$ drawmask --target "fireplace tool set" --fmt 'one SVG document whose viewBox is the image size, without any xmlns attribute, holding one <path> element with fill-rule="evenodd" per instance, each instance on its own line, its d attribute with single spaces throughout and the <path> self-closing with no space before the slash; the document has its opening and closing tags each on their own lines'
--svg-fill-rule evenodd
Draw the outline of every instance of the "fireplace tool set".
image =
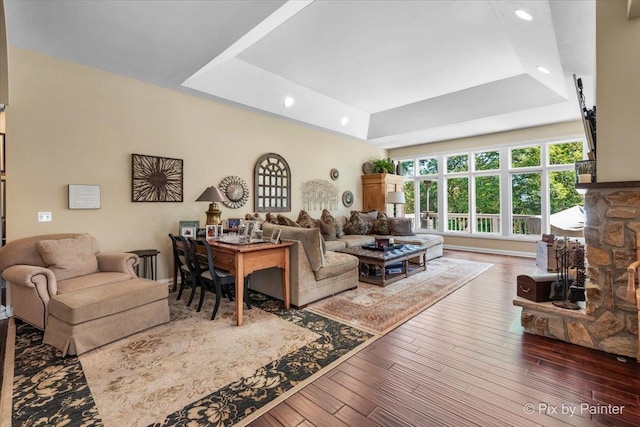
<svg viewBox="0 0 640 427">
<path fill-rule="evenodd" d="M 585 283 L 586 279 L 585 258 L 584 246 L 578 241 L 571 241 L 566 238 L 556 240 L 555 245 L 555 251 L 558 269 L 557 274 L 557 281 L 552 284 L 551 298 L 555 306 L 568 309 L 575 310 L 579 309 L 578 301 L 585 301 Z"/>
</svg>

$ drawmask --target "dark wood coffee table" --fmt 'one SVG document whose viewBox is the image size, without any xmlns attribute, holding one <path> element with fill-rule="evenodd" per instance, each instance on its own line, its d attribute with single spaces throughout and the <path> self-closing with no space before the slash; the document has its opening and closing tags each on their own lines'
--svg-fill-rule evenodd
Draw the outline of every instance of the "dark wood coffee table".
<svg viewBox="0 0 640 427">
<path fill-rule="evenodd" d="M 336 250 L 336 252 L 346 253 L 356 256 L 359 260 L 359 280 L 365 282 L 383 286 L 397 281 L 422 271 L 426 270 L 426 247 L 408 244 L 404 244 L 382 250 L 369 249 L 365 247 L 352 247 Z M 419 257 L 422 261 L 418 264 L 409 263 L 409 259 Z"/>
</svg>

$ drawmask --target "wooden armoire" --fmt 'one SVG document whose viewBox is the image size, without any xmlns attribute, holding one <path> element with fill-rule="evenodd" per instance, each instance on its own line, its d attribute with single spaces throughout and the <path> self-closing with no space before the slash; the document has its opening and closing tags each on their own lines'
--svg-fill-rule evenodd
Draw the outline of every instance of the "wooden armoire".
<svg viewBox="0 0 640 427">
<path fill-rule="evenodd" d="M 394 191 L 403 191 L 404 187 L 405 178 L 401 176 L 387 173 L 370 174 L 362 175 L 363 191 L 363 211 L 377 210 L 380 212 L 385 212 L 389 217 L 393 216 L 393 205 L 387 204 L 387 193 Z M 404 205 L 397 205 L 397 216 L 404 216 Z"/>
</svg>

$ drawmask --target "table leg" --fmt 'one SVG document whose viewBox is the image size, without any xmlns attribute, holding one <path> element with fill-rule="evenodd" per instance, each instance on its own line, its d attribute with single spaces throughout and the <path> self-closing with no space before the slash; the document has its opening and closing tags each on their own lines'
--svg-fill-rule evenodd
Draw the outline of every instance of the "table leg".
<svg viewBox="0 0 640 427">
<path fill-rule="evenodd" d="M 236 254 L 235 282 L 237 322 L 237 326 L 241 326 L 243 323 L 243 313 L 244 291 L 244 260 L 242 254 Z"/>
<path fill-rule="evenodd" d="M 283 294 L 284 308 L 289 310 L 290 306 L 290 286 L 289 263 L 289 247 L 284 247 L 284 268 L 282 269 L 283 279 L 283 287 L 284 285 Z"/>
</svg>

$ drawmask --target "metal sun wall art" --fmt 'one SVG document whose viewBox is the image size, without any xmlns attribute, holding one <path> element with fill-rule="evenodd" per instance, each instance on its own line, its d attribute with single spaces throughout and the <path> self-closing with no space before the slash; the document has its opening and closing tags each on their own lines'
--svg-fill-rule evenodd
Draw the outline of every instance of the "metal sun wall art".
<svg viewBox="0 0 640 427">
<path fill-rule="evenodd" d="M 136 154 L 132 154 L 132 202 L 183 202 L 183 159 L 178 159 L 152 156 Z"/>
<path fill-rule="evenodd" d="M 303 205 L 305 210 L 317 210 L 324 209 L 335 210 L 338 208 L 339 194 L 339 188 L 328 181 L 319 179 L 305 182 L 302 186 Z"/>
</svg>

